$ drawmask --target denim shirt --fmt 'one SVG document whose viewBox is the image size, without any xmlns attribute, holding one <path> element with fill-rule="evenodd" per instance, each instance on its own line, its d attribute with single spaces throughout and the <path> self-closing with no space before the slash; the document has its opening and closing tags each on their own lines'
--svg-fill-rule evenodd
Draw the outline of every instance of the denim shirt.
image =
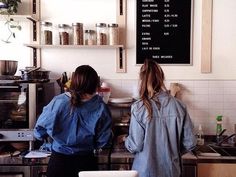
<svg viewBox="0 0 236 177">
<path fill-rule="evenodd" d="M 71 110 L 70 99 L 70 94 L 67 92 L 54 97 L 54 99 L 46 106 L 44 108 L 42 113 L 39 117 L 36 123 L 34 130 L 34 135 L 36 139 L 43 140 L 49 136 L 52 140 L 51 148 L 55 151 L 64 154 L 71 155 L 76 154 L 80 154 L 85 155 L 93 152 L 93 150 L 106 146 L 109 141 L 111 137 L 111 125 L 112 121 L 111 114 L 106 104 L 105 104 L 100 96 L 96 95 L 89 100 L 85 102 L 80 106 L 79 106 Z"/>
<path fill-rule="evenodd" d="M 161 106 L 159 110 L 157 106 L 152 99 L 151 101 L 153 110 L 152 120 L 148 120 L 148 113 L 141 100 L 136 101 L 131 108 L 131 119 L 129 131 L 129 134 L 125 142 L 125 146 L 130 152 L 135 154 L 135 156 L 132 169 L 139 171 L 139 177 L 180 177 L 182 172 L 182 164 L 181 155 L 186 152 L 191 150 L 196 146 L 196 141 L 193 129 L 193 125 L 187 112 L 185 105 L 180 101 L 165 92 L 161 92 L 156 98 L 160 101 Z"/>
</svg>

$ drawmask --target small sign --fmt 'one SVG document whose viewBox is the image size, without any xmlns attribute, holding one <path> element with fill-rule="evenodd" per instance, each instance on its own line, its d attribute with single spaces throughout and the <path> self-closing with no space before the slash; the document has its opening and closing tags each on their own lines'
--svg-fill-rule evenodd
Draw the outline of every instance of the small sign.
<svg viewBox="0 0 236 177">
<path fill-rule="evenodd" d="M 191 44 L 192 2 L 191 0 L 138 0 L 137 2 L 136 43 L 136 64 L 142 64 L 146 58 L 157 60 L 156 61 L 161 64 L 192 64 L 191 49 L 192 45 Z"/>
</svg>

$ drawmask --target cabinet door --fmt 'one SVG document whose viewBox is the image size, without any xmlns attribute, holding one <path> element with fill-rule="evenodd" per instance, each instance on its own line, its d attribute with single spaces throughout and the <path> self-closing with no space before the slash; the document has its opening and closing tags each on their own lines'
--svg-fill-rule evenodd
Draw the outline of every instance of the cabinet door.
<svg viewBox="0 0 236 177">
<path fill-rule="evenodd" d="M 235 177 L 236 173 L 236 164 L 218 163 L 199 163 L 198 166 L 198 177 Z"/>
<path fill-rule="evenodd" d="M 184 165 L 183 168 L 183 176 L 181 177 L 197 177 L 196 173 L 197 169 L 198 168 L 194 165 Z"/>
</svg>

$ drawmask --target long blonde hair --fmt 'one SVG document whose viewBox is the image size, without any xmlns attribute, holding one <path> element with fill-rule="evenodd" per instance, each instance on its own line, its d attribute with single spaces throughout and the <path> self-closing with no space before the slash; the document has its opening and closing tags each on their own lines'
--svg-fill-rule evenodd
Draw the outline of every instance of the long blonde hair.
<svg viewBox="0 0 236 177">
<path fill-rule="evenodd" d="M 140 69 L 140 75 L 139 73 L 140 81 L 140 87 L 139 91 L 140 97 L 144 104 L 144 105 L 148 111 L 149 119 L 151 119 L 153 111 L 151 103 L 151 99 L 153 99 L 157 105 L 160 110 L 160 102 L 154 96 L 158 94 L 159 92 L 163 90 L 165 91 L 167 90 L 164 84 L 164 78 L 165 80 L 164 73 L 158 63 L 153 60 L 149 59 L 145 59 L 144 63 Z"/>
</svg>

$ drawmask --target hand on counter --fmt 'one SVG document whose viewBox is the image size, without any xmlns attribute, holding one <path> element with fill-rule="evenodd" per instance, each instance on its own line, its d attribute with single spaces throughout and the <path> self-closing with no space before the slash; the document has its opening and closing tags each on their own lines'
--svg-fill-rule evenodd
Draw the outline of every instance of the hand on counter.
<svg viewBox="0 0 236 177">
<path fill-rule="evenodd" d="M 117 136 L 117 142 L 118 144 L 123 143 L 126 139 L 128 135 L 126 134 L 121 135 Z"/>
</svg>

